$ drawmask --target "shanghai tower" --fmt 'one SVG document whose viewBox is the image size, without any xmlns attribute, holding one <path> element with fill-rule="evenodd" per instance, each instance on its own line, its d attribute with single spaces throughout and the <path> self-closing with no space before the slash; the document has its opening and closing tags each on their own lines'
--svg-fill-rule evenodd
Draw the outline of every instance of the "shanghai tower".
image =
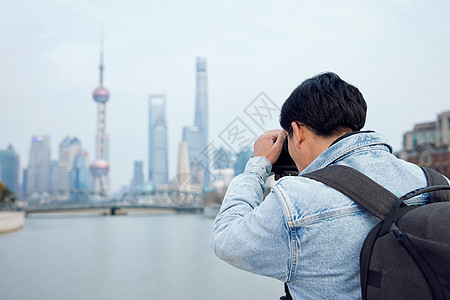
<svg viewBox="0 0 450 300">
<path fill-rule="evenodd" d="M 195 118 L 194 123 L 198 131 L 197 148 L 200 152 L 199 154 L 207 151 L 208 139 L 208 105 L 207 84 L 207 80 L 206 59 L 198 56 L 196 67 L 196 97 Z M 203 190 L 208 189 L 210 181 L 209 174 L 210 164 L 208 156 L 201 156 L 202 164 L 202 170 L 193 170 L 202 180 Z"/>
</svg>

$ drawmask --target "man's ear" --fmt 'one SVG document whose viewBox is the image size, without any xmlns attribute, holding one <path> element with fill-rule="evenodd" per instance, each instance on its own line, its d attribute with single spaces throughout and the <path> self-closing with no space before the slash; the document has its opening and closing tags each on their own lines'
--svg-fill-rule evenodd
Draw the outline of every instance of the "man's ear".
<svg viewBox="0 0 450 300">
<path fill-rule="evenodd" d="M 293 121 L 291 124 L 293 131 L 293 137 L 295 137 L 294 142 L 295 140 L 295 147 L 299 149 L 301 149 L 303 143 L 305 139 L 305 133 L 304 129 L 305 129 L 303 125 Z"/>
</svg>

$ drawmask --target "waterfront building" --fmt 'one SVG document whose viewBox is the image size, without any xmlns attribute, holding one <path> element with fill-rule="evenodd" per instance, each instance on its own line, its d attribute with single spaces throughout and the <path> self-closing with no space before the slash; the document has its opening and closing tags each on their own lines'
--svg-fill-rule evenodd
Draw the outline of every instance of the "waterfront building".
<svg viewBox="0 0 450 300">
<path fill-rule="evenodd" d="M 165 95 L 150 95 L 149 98 L 149 181 L 156 185 L 164 184 L 168 184 L 168 150 L 166 112 L 166 99 Z"/>
<path fill-rule="evenodd" d="M 49 136 L 43 135 L 45 136 L 32 136 L 32 142 L 30 151 L 29 162 L 27 170 L 27 179 L 26 181 L 27 193 L 30 193 L 38 191 L 48 191 L 50 188 L 50 167 L 51 161 L 50 140 Z"/>
<path fill-rule="evenodd" d="M 19 175 L 20 161 L 19 156 L 13 146 L 9 145 L 7 149 L 3 150 L 0 150 L 0 181 L 14 193 L 17 194 L 21 193 L 19 183 Z"/>
<path fill-rule="evenodd" d="M 403 137 L 403 149 L 396 155 L 400 158 L 422 166 L 432 168 L 450 178 L 450 111 L 446 111 L 438 115 L 435 121 L 416 124 L 412 131 L 406 132 Z"/>
<path fill-rule="evenodd" d="M 103 85 L 103 72 L 104 68 L 103 59 L 103 40 L 101 43 L 100 59 L 99 72 L 100 74 L 99 87 L 94 90 L 93 94 L 93 98 L 97 105 L 97 123 L 96 144 L 95 161 L 90 165 L 90 169 L 92 177 L 91 187 L 96 192 L 104 195 L 109 196 L 109 165 L 108 158 L 109 154 L 108 147 L 108 138 L 106 132 L 106 104 L 110 97 L 110 93 Z"/>
<path fill-rule="evenodd" d="M 144 182 L 143 165 L 143 161 L 134 161 L 133 176 L 133 177 L 130 184 L 130 190 L 135 191 L 135 190 L 139 190 L 142 186 Z"/>
</svg>

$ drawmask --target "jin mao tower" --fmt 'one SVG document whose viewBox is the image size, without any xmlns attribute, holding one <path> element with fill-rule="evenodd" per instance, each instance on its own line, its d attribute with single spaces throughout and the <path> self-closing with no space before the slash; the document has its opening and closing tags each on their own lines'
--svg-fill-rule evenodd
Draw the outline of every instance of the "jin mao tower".
<svg viewBox="0 0 450 300">
<path fill-rule="evenodd" d="M 167 134 L 166 111 L 166 99 L 165 95 L 158 95 L 154 94 L 149 96 L 149 151 L 149 180 L 156 185 L 161 184 L 168 184 L 168 155 Z"/>
</svg>

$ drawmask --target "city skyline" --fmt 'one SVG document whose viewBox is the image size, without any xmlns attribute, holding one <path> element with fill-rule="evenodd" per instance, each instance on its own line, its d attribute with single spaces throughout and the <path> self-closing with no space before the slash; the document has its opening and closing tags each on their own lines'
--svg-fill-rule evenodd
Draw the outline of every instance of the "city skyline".
<svg viewBox="0 0 450 300">
<path fill-rule="evenodd" d="M 178 144 L 182 137 L 182 127 L 191 124 L 195 108 L 195 56 L 208 58 L 208 73 L 210 128 L 209 140 L 219 142 L 218 136 L 262 91 L 279 106 L 302 80 L 324 71 L 332 71 L 359 88 L 368 102 L 368 117 L 365 129 L 374 129 L 390 138 L 395 151 L 400 150 L 403 136 L 414 124 L 434 119 L 436 115 L 449 109 L 445 89 L 450 73 L 448 53 L 450 49 L 449 3 L 445 1 L 426 3 L 406 0 L 371 2 L 349 1 L 347 6 L 330 1 L 312 3 L 299 1 L 261 2 L 257 5 L 235 1 L 221 3 L 179 2 L 175 3 L 138 1 L 132 3 L 46 0 L 38 3 L 33 1 L 4 3 L 0 12 L 0 31 L 4 39 L 0 54 L 3 67 L 0 71 L 0 99 L 2 106 L 1 128 L 8 128 L 0 133 L 0 148 L 4 149 L 11 143 L 19 155 L 22 168 L 28 165 L 31 135 L 50 135 L 52 159 L 56 158 L 58 144 L 67 136 L 78 136 L 93 159 L 95 153 L 95 122 L 96 110 L 91 97 L 92 85 L 99 80 L 95 69 L 98 64 L 98 35 L 101 21 L 105 26 L 105 44 L 108 67 L 107 83 L 113 95 L 108 105 L 108 131 L 110 135 L 111 187 L 115 191 L 128 184 L 133 172 L 133 160 L 144 160 L 144 170 L 148 170 L 148 101 L 150 93 L 164 93 L 167 97 L 167 112 L 169 160 L 169 178 L 175 175 Z"/>
</svg>

